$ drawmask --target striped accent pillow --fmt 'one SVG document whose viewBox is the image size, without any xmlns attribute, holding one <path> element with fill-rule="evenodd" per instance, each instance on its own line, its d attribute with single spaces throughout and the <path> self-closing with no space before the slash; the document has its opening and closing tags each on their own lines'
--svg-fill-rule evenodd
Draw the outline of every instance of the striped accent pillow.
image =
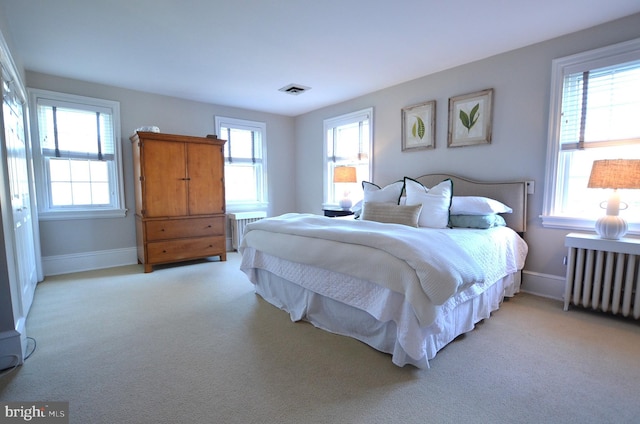
<svg viewBox="0 0 640 424">
<path fill-rule="evenodd" d="M 393 223 L 405 225 L 413 227 L 418 227 L 418 221 L 422 208 L 422 204 L 412 205 L 398 205 L 390 203 L 365 202 L 361 219 L 386 223 Z"/>
</svg>

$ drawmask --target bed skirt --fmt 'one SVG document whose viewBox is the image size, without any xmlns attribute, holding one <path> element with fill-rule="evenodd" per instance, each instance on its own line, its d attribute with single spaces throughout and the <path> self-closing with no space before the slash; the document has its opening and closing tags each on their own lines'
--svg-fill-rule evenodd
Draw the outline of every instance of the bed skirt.
<svg viewBox="0 0 640 424">
<path fill-rule="evenodd" d="M 354 338 L 380 351 L 391 355 L 393 363 L 398 366 L 412 365 L 418 368 L 428 368 L 430 359 L 435 357 L 436 353 L 461 334 L 471 331 L 478 322 L 489 317 L 491 313 L 499 308 L 505 296 L 509 298 L 520 290 L 520 272 L 511 274 L 491 284 L 484 285 L 481 289 L 472 287 L 459 293 L 443 305 L 436 307 L 436 318 L 429 326 L 420 326 L 411 306 L 405 301 L 402 295 L 376 286 L 371 288 L 372 283 L 362 282 L 366 291 L 369 287 L 376 292 L 376 296 L 363 296 L 367 304 L 354 306 L 295 283 L 284 277 L 283 269 L 298 268 L 301 275 L 314 275 L 317 269 L 253 251 L 244 256 L 241 268 L 255 286 L 256 293 L 273 305 L 288 312 L 292 321 L 304 320 L 325 331 Z M 332 279 L 349 278 L 339 274 L 331 275 Z M 269 264 L 269 266 L 256 266 L 256 262 Z M 324 273 L 337 274 L 321 269 Z"/>
</svg>

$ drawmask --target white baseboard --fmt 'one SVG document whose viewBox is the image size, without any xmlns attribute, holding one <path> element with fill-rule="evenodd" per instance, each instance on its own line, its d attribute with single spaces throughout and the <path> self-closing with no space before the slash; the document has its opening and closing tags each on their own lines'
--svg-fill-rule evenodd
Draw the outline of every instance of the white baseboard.
<svg viewBox="0 0 640 424">
<path fill-rule="evenodd" d="M 566 277 L 546 274 L 543 274 L 525 270 L 523 273 L 523 280 L 521 288 L 521 291 L 548 298 L 559 300 L 563 300 L 564 296 L 565 284 Z"/>
<path fill-rule="evenodd" d="M 114 267 L 134 264 L 138 263 L 137 258 L 137 250 L 136 247 L 125 248 L 64 255 L 42 257 L 43 271 L 45 276 L 49 276 Z"/>
</svg>

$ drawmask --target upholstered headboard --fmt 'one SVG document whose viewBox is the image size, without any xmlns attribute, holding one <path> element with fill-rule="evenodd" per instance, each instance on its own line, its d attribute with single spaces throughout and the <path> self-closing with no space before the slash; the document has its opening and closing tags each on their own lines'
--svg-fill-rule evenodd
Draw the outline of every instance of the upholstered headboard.
<svg viewBox="0 0 640 424">
<path fill-rule="evenodd" d="M 516 182 L 483 182 L 471 180 L 457 176 L 445 174 L 429 174 L 414 178 L 427 187 L 432 187 L 444 180 L 448 178 L 452 180 L 453 184 L 453 196 L 482 196 L 491 198 L 501 202 L 513 209 L 512 214 L 502 214 L 508 226 L 517 232 L 522 233 L 526 231 L 527 213 L 527 189 L 526 182 L 522 181 Z"/>
</svg>

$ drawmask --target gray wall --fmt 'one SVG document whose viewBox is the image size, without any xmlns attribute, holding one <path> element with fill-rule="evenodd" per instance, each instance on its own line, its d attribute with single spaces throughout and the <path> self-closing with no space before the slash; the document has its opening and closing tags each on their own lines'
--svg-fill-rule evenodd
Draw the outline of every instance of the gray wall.
<svg viewBox="0 0 640 424">
<path fill-rule="evenodd" d="M 556 58 L 640 37 L 640 13 L 627 18 L 431 75 L 303 115 L 296 118 L 297 209 L 302 212 L 320 212 L 323 193 L 322 189 L 323 119 L 367 107 L 374 106 L 374 140 L 373 183 L 384 185 L 406 176 L 418 176 L 426 173 L 447 172 L 482 180 L 535 180 L 535 194 L 529 196 L 528 229 L 525 237 L 530 249 L 525 269 L 531 274 L 543 274 L 553 276 L 565 276 L 563 258 L 566 254 L 563 237 L 570 231 L 546 229 L 541 226 L 547 138 L 551 61 Z M 494 88 L 493 140 L 491 145 L 447 148 L 448 97 Z M 430 100 L 436 100 L 436 149 L 427 151 L 401 152 L 400 108 Z"/>
<path fill-rule="evenodd" d="M 40 221 L 40 229 L 43 257 L 135 247 L 135 236 L 132 163 L 132 151 L 129 138 L 138 127 L 155 124 L 162 132 L 198 136 L 214 134 L 214 116 L 218 115 L 265 122 L 267 127 L 267 162 L 269 178 L 270 215 L 294 211 L 295 205 L 293 179 L 284 171 L 294 159 L 294 118 L 271 114 L 201 103 L 68 79 L 27 71 L 25 84 L 29 87 L 118 101 L 120 105 L 126 207 L 130 210 L 125 218 L 112 218 L 60 221 Z"/>
<path fill-rule="evenodd" d="M 529 199 L 529 219 L 526 240 L 531 248 L 525 269 L 531 274 L 563 276 L 565 271 L 562 261 L 566 253 L 564 238 L 568 231 L 542 228 L 539 216 L 542 211 L 548 117 L 551 60 L 555 58 L 640 37 L 640 13 L 620 20 L 428 76 L 293 118 L 188 101 L 27 72 L 26 84 L 31 87 L 116 100 L 121 103 L 126 199 L 128 209 L 133 205 L 132 189 L 131 154 L 128 138 L 135 128 L 144 125 L 158 125 L 163 132 L 202 135 L 213 133 L 213 116 L 218 114 L 267 122 L 269 189 L 272 215 L 292 211 L 321 213 L 322 185 L 323 119 L 367 107 L 374 106 L 374 144 L 373 181 L 383 185 L 404 177 L 433 172 L 449 172 L 484 180 L 535 180 L 537 190 Z M 130 212 L 126 218 L 77 221 L 43 221 L 40 225 L 43 257 L 133 247 L 135 242 L 133 217 Z M 493 144 L 452 149 L 447 148 L 448 97 L 486 89 L 494 88 Z M 400 148 L 400 108 L 428 100 L 437 100 L 436 131 L 436 150 L 403 153 Z M 296 175 L 290 175 L 280 165 L 296 163 Z"/>
</svg>

